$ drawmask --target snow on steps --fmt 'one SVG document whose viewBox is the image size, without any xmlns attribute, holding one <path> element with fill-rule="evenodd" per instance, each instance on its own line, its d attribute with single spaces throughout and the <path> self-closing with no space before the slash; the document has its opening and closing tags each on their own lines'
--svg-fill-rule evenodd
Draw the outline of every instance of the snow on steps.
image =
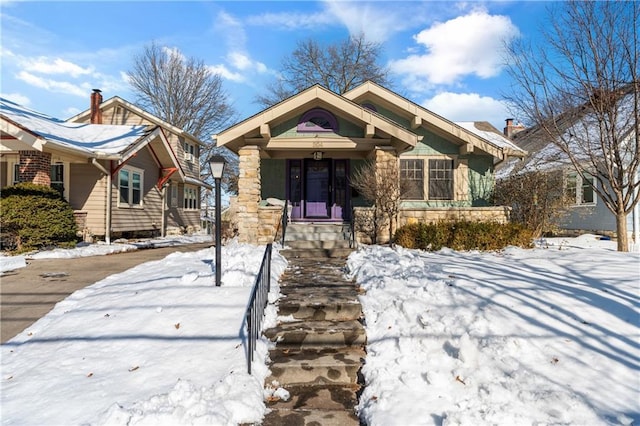
<svg viewBox="0 0 640 426">
<path fill-rule="evenodd" d="M 360 388 L 359 374 L 365 355 L 366 334 L 360 320 L 362 315 L 356 284 L 345 280 L 342 268 L 345 261 L 328 258 L 326 254 L 313 260 L 292 257 L 280 251 L 289 261 L 289 266 L 282 279 L 280 289 L 282 296 L 279 302 L 279 315 L 283 321 L 275 327 L 264 331 L 265 336 L 276 342 L 276 348 L 270 352 L 272 375 L 265 380 L 266 386 L 283 386 L 290 394 L 290 399 L 286 401 L 280 400 L 268 401 L 267 405 L 271 410 L 264 420 L 262 425 L 351 425 L 358 426 L 359 422 L 354 409 L 357 403 L 357 393 Z"/>
</svg>

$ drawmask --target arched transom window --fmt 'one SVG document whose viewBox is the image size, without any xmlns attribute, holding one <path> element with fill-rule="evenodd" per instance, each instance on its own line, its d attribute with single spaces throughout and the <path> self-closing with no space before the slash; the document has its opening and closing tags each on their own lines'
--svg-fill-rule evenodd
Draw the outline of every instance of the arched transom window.
<svg viewBox="0 0 640 426">
<path fill-rule="evenodd" d="M 338 132 L 338 123 L 336 117 L 328 111 L 321 108 L 314 108 L 303 114 L 297 125 L 297 132 Z"/>
</svg>

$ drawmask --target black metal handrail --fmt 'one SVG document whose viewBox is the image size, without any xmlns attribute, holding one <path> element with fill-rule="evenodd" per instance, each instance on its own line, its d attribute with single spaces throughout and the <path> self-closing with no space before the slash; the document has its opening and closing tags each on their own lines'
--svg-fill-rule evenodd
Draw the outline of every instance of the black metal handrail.
<svg viewBox="0 0 640 426">
<path fill-rule="evenodd" d="M 349 247 L 352 248 L 356 248 L 355 224 L 356 219 L 355 214 L 355 210 L 352 212 L 350 224 Z"/>
<path fill-rule="evenodd" d="M 286 230 L 289 219 L 288 214 L 288 200 L 285 199 L 284 204 L 281 222 L 282 229 L 281 244 L 284 248 Z"/>
<path fill-rule="evenodd" d="M 245 316 L 247 328 L 248 345 L 247 350 L 247 362 L 248 374 L 251 374 L 251 367 L 255 352 L 257 339 L 260 335 L 265 309 L 268 303 L 268 294 L 270 290 L 271 266 L 272 244 L 268 244 L 265 250 L 259 272 L 256 278 Z"/>
</svg>

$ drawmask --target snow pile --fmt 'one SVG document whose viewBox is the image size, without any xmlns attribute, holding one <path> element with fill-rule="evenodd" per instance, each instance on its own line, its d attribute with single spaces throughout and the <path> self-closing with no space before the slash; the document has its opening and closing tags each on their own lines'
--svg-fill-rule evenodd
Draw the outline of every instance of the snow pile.
<svg viewBox="0 0 640 426">
<path fill-rule="evenodd" d="M 360 297 L 365 315 L 368 341 L 366 363 L 363 369 L 366 385 L 358 407 L 361 417 L 370 425 L 578 424 L 582 425 L 615 424 L 627 425 L 640 422 L 639 280 L 638 253 L 618 253 L 612 241 L 607 248 L 582 248 L 581 243 L 592 239 L 584 238 L 571 241 L 546 241 L 547 249 L 526 250 L 511 248 L 499 253 L 457 252 L 446 250 L 430 253 L 398 248 L 368 247 L 352 254 L 348 260 L 348 269 L 367 293 Z"/>
<path fill-rule="evenodd" d="M 114 254 L 148 248 L 170 247 L 193 243 L 201 243 L 212 242 L 212 237 L 209 235 L 195 235 L 175 236 L 152 239 L 148 239 L 136 241 L 120 240 L 115 241 L 111 244 L 107 244 L 103 242 L 93 243 L 80 243 L 73 249 L 67 249 L 57 248 L 49 250 L 38 251 L 22 255 L 12 256 L 5 255 L 0 253 L 0 275 L 5 272 L 26 267 L 26 259 L 45 259 L 62 258 L 62 259 Z"/>
<path fill-rule="evenodd" d="M 215 249 L 211 248 L 189 253 L 174 253 L 159 261 L 148 262 L 79 290 L 55 306 L 51 312 L 20 334 L 2 346 L 2 391 L 1 400 L 3 425 L 85 424 L 123 425 L 164 424 L 231 424 L 259 422 L 265 413 L 263 382 L 267 374 L 268 341 L 259 340 L 251 376 L 246 373 L 246 335 L 243 322 L 248 300 L 265 248 L 233 242 L 222 248 L 222 287 L 215 287 Z M 274 249 L 272 260 L 272 303 L 279 295 L 278 279 L 286 267 L 286 260 Z M 277 315 L 274 306 L 268 306 L 266 323 L 275 323 Z"/>
</svg>

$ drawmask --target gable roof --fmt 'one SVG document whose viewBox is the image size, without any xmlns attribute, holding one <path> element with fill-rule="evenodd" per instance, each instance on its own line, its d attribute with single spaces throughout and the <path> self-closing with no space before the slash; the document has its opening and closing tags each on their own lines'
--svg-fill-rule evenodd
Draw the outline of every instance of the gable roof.
<svg viewBox="0 0 640 426">
<path fill-rule="evenodd" d="M 526 152 L 503 136 L 496 128 L 485 122 L 465 122 L 455 123 L 430 111 L 390 90 L 383 87 L 371 81 L 368 81 L 342 95 L 355 102 L 359 102 L 367 100 L 372 100 L 393 112 L 408 119 L 413 130 L 421 126 L 434 133 L 453 140 L 463 146 L 468 145 L 488 153 L 500 160 L 504 160 L 510 157 L 525 157 Z"/>
<path fill-rule="evenodd" d="M 61 150 L 73 152 L 80 155 L 102 158 L 117 157 L 150 132 L 148 126 L 133 126 L 69 123 L 32 110 L 0 97 L 0 123 L 2 132 L 22 140 L 28 140 L 32 149 L 41 150 L 48 145 Z"/>
<path fill-rule="evenodd" d="M 100 104 L 100 108 L 104 110 L 112 108 L 116 106 L 121 106 L 142 117 L 155 125 L 162 127 L 175 134 L 183 136 L 200 145 L 205 145 L 203 142 L 193 135 L 176 126 L 169 123 L 146 111 L 130 102 L 127 101 L 117 96 L 114 96 L 105 101 Z M 91 117 L 91 110 L 88 109 L 66 120 L 68 122 L 85 121 Z"/>
<path fill-rule="evenodd" d="M 397 151 L 402 152 L 414 147 L 421 137 L 383 116 L 365 108 L 321 86 L 316 84 L 283 101 L 260 112 L 234 125 L 214 136 L 217 142 L 217 146 L 225 146 L 235 152 L 245 144 L 245 139 L 250 139 L 255 143 L 264 143 L 269 150 L 270 132 L 270 123 L 280 122 L 299 114 L 311 108 L 319 106 L 359 124 L 364 128 L 371 141 L 378 141 L 381 145 L 385 143 L 394 147 Z M 378 135 L 381 139 L 374 139 L 372 135 Z M 305 138 L 306 142 L 310 142 L 310 138 Z"/>
<path fill-rule="evenodd" d="M 604 156 L 608 150 L 601 144 L 600 128 L 602 117 L 595 116 L 591 108 L 587 104 L 565 112 L 557 117 L 550 126 L 553 132 L 557 132 L 556 141 L 560 141 L 567 146 L 575 160 L 579 162 L 591 162 L 593 153 Z M 561 149 L 551 138 L 541 125 L 538 125 L 517 133 L 514 137 L 514 142 L 528 151 L 529 155 L 522 162 L 509 162 L 500 169 L 497 176 L 501 178 L 514 174 L 530 171 L 544 171 L 564 168 L 573 166 L 568 154 Z M 622 153 L 633 156 L 634 147 L 630 145 L 637 131 L 637 120 L 634 124 L 633 103 L 635 94 L 628 87 L 616 96 L 616 108 L 618 113 L 614 115 L 616 122 L 609 122 L 607 127 L 621 130 L 620 138 Z M 624 163 L 626 159 L 624 157 L 620 159 Z"/>
</svg>

